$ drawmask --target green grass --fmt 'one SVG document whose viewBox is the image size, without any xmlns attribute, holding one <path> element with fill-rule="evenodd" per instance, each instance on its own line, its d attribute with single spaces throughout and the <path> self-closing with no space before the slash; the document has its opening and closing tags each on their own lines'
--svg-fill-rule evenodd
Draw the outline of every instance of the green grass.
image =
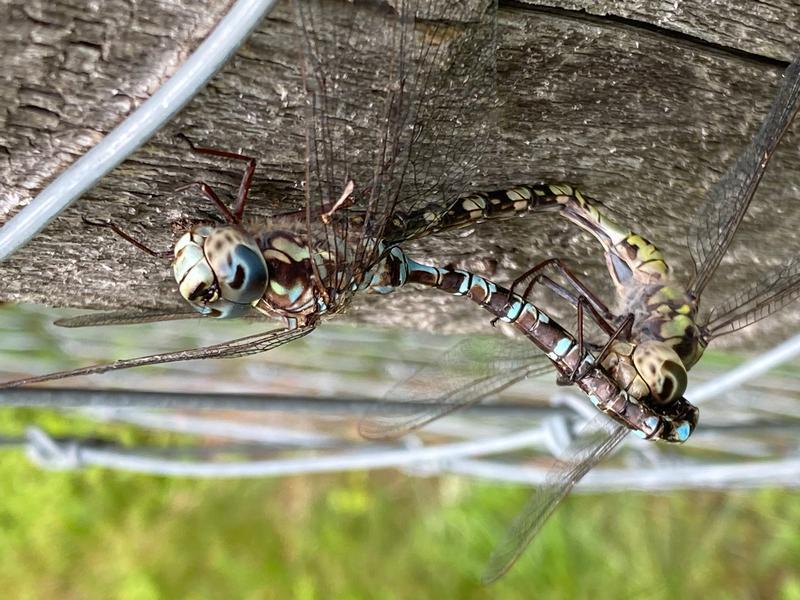
<svg viewBox="0 0 800 600">
<path fill-rule="evenodd" d="M 420 479 L 392 471 L 274 479 L 213 481 L 142 476 L 97 469 L 74 472 L 42 471 L 17 451 L 0 451 L 0 589 L 5 597 L 77 599 L 224 598 L 354 599 L 411 598 L 588 598 L 776 598 L 800 600 L 800 492 L 780 490 L 717 493 L 613 494 L 568 497 L 510 574 L 492 587 L 481 586 L 480 576 L 493 547 L 530 490 L 451 477 Z M 27 410 L 0 410 L 0 435 L 20 435 L 25 426 L 35 422 L 52 434 L 105 436 L 128 444 L 147 443 L 173 447 L 186 441 L 184 437 L 116 425 L 98 424 L 59 413 Z M 43 325 L 41 310 L 0 311 L 13 326 L 5 342 L 19 330 L 41 341 L 34 349 L 11 352 L 20 366 L 44 372 L 43 360 L 63 369 L 65 359 L 82 365 L 94 359 L 76 355 L 72 331 L 63 334 Z M 125 356 L 139 353 L 116 346 L 150 340 L 142 328 L 127 334 L 122 327 L 106 345 L 89 343 L 86 348 L 105 357 L 109 346 Z M 708 357 L 714 368 L 728 365 L 731 357 L 718 353 Z M 356 358 L 381 375 L 384 367 Z M 305 358 L 314 346 L 294 345 Z M 331 342 L 315 352 L 331 355 Z"/>
<path fill-rule="evenodd" d="M 29 598 L 360 598 L 800 598 L 800 493 L 781 491 L 719 493 L 623 494 L 572 497 L 566 501 L 509 576 L 487 589 L 478 580 L 493 545 L 529 492 L 519 488 L 490 485 L 460 478 L 414 479 L 395 472 L 257 480 L 214 481 L 149 477 L 95 469 L 78 472 L 46 472 L 31 465 L 19 452 L 0 454 L 0 473 L 5 491 L 0 506 L 0 583 L 6 597 Z M 6 411 L 2 418 L 4 432 L 14 431 L 37 415 L 28 411 Z M 80 430 L 82 425 L 50 415 L 42 418 L 51 429 Z"/>
</svg>

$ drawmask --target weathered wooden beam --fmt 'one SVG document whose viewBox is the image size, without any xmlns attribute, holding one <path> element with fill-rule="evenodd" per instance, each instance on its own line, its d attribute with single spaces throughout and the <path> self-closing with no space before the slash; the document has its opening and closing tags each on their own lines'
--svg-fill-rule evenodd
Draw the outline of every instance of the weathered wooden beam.
<svg viewBox="0 0 800 600">
<path fill-rule="evenodd" d="M 499 14 L 498 90 L 502 107 L 485 144 L 485 155 L 474 186 L 485 189 L 544 179 L 571 181 L 608 205 L 622 219 L 663 246 L 679 275 L 690 269 L 684 233 L 702 196 L 750 137 L 765 114 L 784 64 L 797 51 L 799 4 L 788 1 L 741 3 L 592 2 L 554 1 L 502 7 Z M 129 306 L 162 307 L 181 305 L 168 270 L 105 232 L 84 226 L 81 215 L 118 220 L 152 247 L 167 248 L 174 239 L 171 226 L 198 213 L 192 195 L 172 193 L 176 187 L 201 178 L 231 194 L 238 182 L 239 167 L 194 155 L 178 139 L 179 132 L 208 145 L 242 150 L 260 159 L 253 192 L 253 214 L 257 219 L 297 205 L 303 173 L 304 143 L 300 64 L 295 60 L 300 41 L 292 34 L 290 6 L 280 5 L 230 63 L 174 122 L 15 256 L 0 266 L 0 299 L 92 308 Z M 184 59 L 225 11 L 229 2 L 129 4 L 111 1 L 97 3 L 91 12 L 83 3 L 1 0 L 0 12 L 10 17 L 0 28 L 0 204 L 0 219 L 6 219 L 144 99 Z M 544 257 L 559 255 L 577 264 L 593 285 L 607 290 L 605 270 L 595 242 L 554 218 L 531 218 L 479 226 L 472 235 L 448 234 L 414 244 L 420 257 L 461 264 L 505 281 Z M 797 134 L 790 131 L 763 183 L 748 218 L 707 297 L 712 303 L 792 256 L 800 226 Z M 407 325 L 413 311 L 416 325 L 455 331 L 482 324 L 473 307 L 428 293 L 404 293 L 395 298 L 367 298 L 352 311 L 353 318 L 372 323 Z M 790 309 L 765 329 L 779 337 L 800 319 L 800 311 Z"/>
<path fill-rule="evenodd" d="M 725 0 L 717 2 L 708 2 L 704 0 L 683 0 L 679 2 L 663 0 L 559 0 L 545 1 L 517 0 L 533 10 L 550 8 L 563 14 L 583 12 L 589 17 L 597 17 L 599 22 L 615 22 L 635 28 L 649 28 L 664 35 L 683 36 L 711 46 L 717 46 L 722 50 L 735 51 L 787 61 L 791 60 L 797 52 L 797 42 L 800 31 L 800 4 L 793 1 L 778 2 Z"/>
</svg>

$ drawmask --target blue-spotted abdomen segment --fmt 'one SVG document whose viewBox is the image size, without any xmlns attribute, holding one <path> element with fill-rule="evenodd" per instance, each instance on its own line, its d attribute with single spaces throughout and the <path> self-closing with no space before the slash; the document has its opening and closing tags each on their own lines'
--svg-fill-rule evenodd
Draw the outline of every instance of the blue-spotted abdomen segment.
<svg viewBox="0 0 800 600">
<path fill-rule="evenodd" d="M 691 434 L 693 430 L 693 425 L 687 421 L 682 421 L 674 429 L 675 433 L 674 440 L 681 443 L 687 440 Z"/>
<path fill-rule="evenodd" d="M 680 418 L 664 416 L 651 416 L 646 418 L 641 424 L 640 428 L 632 430 L 635 435 L 643 439 L 656 439 L 672 443 L 682 443 L 688 440 L 694 430 L 697 423 L 699 413 L 696 408 L 690 405 L 691 407 L 687 414 Z"/>
<path fill-rule="evenodd" d="M 522 298 L 515 294 L 512 294 L 507 300 L 504 313 L 499 317 L 502 322 L 513 323 L 520 317 L 528 303 L 525 302 Z"/>
<path fill-rule="evenodd" d="M 558 361 L 562 360 L 568 353 L 576 342 L 571 338 L 564 337 L 557 341 L 552 350 L 548 355 L 551 360 Z"/>
<path fill-rule="evenodd" d="M 428 267 L 409 259 L 399 247 L 393 246 L 385 257 L 369 271 L 365 275 L 364 280 L 360 286 L 354 282 L 353 287 L 354 291 L 358 289 L 367 289 L 372 292 L 382 294 L 392 293 L 406 284 L 412 269 L 427 269 L 435 278 L 437 271 L 434 267 Z M 379 242 L 379 253 L 383 254 L 385 246 L 384 242 Z"/>
</svg>

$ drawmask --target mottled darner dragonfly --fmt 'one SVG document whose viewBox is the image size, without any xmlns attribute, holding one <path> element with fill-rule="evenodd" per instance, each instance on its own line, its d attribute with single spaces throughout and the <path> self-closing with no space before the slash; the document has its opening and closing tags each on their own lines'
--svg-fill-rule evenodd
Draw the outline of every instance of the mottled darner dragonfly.
<svg viewBox="0 0 800 600">
<path fill-rule="evenodd" d="M 484 146 L 494 87 L 495 5 L 491 0 L 469 2 L 361 1 L 314 0 L 294 3 L 304 76 L 307 145 L 304 209 L 275 217 L 267 223 L 247 223 L 243 218 L 257 161 L 243 154 L 207 148 L 194 148 L 197 152 L 247 164 L 235 202 L 229 208 L 206 182 L 194 183 L 203 196 L 218 207 L 223 223 L 198 222 L 182 235 L 171 252 L 152 251 L 112 223 L 86 222 L 106 226 L 145 252 L 162 259 L 172 258 L 172 269 L 181 294 L 195 312 L 158 314 L 129 311 L 85 316 L 60 323 L 69 326 L 104 325 L 193 317 L 236 317 L 253 314 L 282 319 L 285 328 L 201 348 L 151 355 L 0 384 L 0 388 L 173 361 L 241 356 L 266 351 L 309 334 L 323 318 L 344 311 L 355 293 L 373 288 L 373 276 L 386 257 L 385 231 L 397 209 L 410 210 L 435 196 L 451 200 L 464 192 Z"/>
<path fill-rule="evenodd" d="M 503 388 L 527 375 L 541 373 L 552 362 L 564 380 L 577 383 L 600 409 L 618 422 L 595 440 L 575 451 L 562 467 L 552 472 L 549 484 L 540 488 L 519 516 L 492 557 L 484 580 L 495 581 L 513 565 L 561 500 L 588 471 L 619 444 L 631 429 L 642 437 L 682 443 L 691 433 L 699 413 L 683 398 L 688 372 L 714 338 L 740 330 L 776 311 L 800 297 L 800 260 L 794 259 L 778 271 L 734 294 L 727 302 L 700 315 L 700 296 L 722 260 L 750 203 L 770 159 L 800 106 L 800 57 L 788 67 L 768 116 L 750 143 L 711 190 L 697 212 L 689 232 L 689 246 L 696 271 L 686 286 L 676 283 L 661 252 L 649 241 L 603 216 L 595 202 L 567 184 L 540 184 L 465 196 L 431 224 L 433 230 L 458 227 L 493 218 L 503 218 L 539 211 L 555 211 L 594 236 L 601 244 L 621 309 L 615 315 L 558 260 L 546 261 L 522 276 L 511 288 L 530 277 L 524 293 L 517 295 L 475 275 L 462 271 L 429 267 L 405 260 L 401 272 L 411 280 L 467 297 L 514 325 L 545 351 L 546 355 L 521 362 L 514 369 L 506 358 L 504 371 L 473 382 L 445 385 L 445 394 L 414 391 L 414 385 L 403 385 L 401 393 L 410 400 L 431 403 L 418 412 L 367 418 L 360 428 L 369 437 L 395 436 L 414 429 Z M 578 308 L 578 341 L 566 333 L 526 300 L 536 282 L 542 283 Z M 595 357 L 584 348 L 582 315 L 587 308 L 609 338 Z M 429 218 L 424 211 L 404 217 L 403 225 L 421 229 Z M 550 279 L 545 273 L 547 266 L 559 271 L 574 291 Z M 610 395 L 597 394 L 597 374 L 610 378 Z M 433 379 L 425 368 L 417 376 L 420 381 Z M 656 434 L 649 431 L 650 424 L 660 428 Z"/>
<path fill-rule="evenodd" d="M 309 333 L 323 316 L 343 311 L 353 293 L 362 290 L 389 291 L 407 282 L 418 282 L 470 297 L 530 335 L 565 377 L 585 389 L 600 408 L 622 422 L 602 444 L 591 448 L 551 493 L 546 510 L 528 511 L 519 535 L 513 536 L 490 570 L 497 577 L 505 571 L 555 505 L 593 463 L 616 446 L 630 427 L 651 439 L 686 440 L 696 421 L 696 410 L 682 399 L 686 367 L 674 344 L 645 345 L 665 337 L 660 329 L 649 339 L 641 335 L 646 310 L 619 319 L 555 262 L 580 293 L 576 295 L 537 272 L 529 274 L 553 288 L 597 319 L 611 339 L 596 359 L 584 351 L 581 326 L 577 341 L 526 300 L 528 290 L 518 295 L 465 272 L 427 267 L 409 260 L 393 243 L 460 224 L 458 214 L 468 215 L 471 222 L 497 216 L 494 207 L 508 215 L 519 211 L 556 209 L 607 242 L 606 252 L 619 292 L 637 289 L 640 296 L 627 299 L 630 306 L 644 306 L 640 274 L 648 274 L 647 285 L 660 286 L 654 275 L 667 276 L 666 265 L 660 257 L 639 261 L 652 246 L 633 236 L 613 237 L 620 231 L 596 214 L 590 203 L 569 187 L 544 185 L 460 198 L 447 213 L 413 210 L 415 204 L 434 191 L 443 198 L 457 196 L 470 167 L 471 145 L 453 137 L 476 128 L 439 120 L 447 106 L 475 100 L 470 84 L 485 82 L 480 56 L 491 56 L 490 27 L 465 25 L 416 28 L 408 7 L 399 7 L 400 16 L 359 4 L 358 11 L 372 11 L 366 19 L 352 17 L 348 27 L 323 30 L 323 11 L 299 9 L 306 54 L 310 108 L 309 145 L 305 211 L 283 217 L 267 231 L 251 232 L 241 223 L 256 161 L 241 154 L 205 149 L 197 151 L 248 163 L 234 208 L 230 209 L 203 183 L 199 189 L 218 206 L 227 224 L 221 227 L 204 224 L 192 228 L 176 244 L 173 268 L 183 296 L 197 309 L 199 316 L 236 317 L 254 311 L 286 320 L 287 328 L 209 347 L 145 357 L 12 382 L 10 386 L 156 363 L 203 358 L 240 356 L 265 351 Z M 365 40 L 381 34 L 392 51 L 383 55 L 374 71 L 387 78 L 376 88 L 385 92 L 378 103 L 353 102 L 357 92 L 337 70 L 348 63 L 341 50 L 360 51 Z M 672 325 L 696 308 L 698 297 L 719 261 L 704 251 L 698 258 L 707 274 L 690 285 L 687 312 L 665 295 L 658 305 L 676 309 L 672 319 L 658 312 L 657 324 Z M 80 318 L 71 324 L 105 324 L 154 320 L 138 312 Z M 362 163 L 345 153 L 353 135 L 374 136 L 373 152 Z M 452 61 L 440 75 L 439 48 L 454 44 L 466 58 Z M 452 168 L 438 173 L 429 172 L 431 153 L 439 155 L 445 148 Z M 782 131 L 763 134 L 761 144 L 777 142 Z M 717 233 L 732 236 L 738 221 L 719 229 Z M 463 69 L 477 61 L 481 68 L 465 73 Z M 352 7 L 342 4 L 337 9 L 353 16 Z M 341 125 L 357 122 L 358 132 Z M 729 239 L 718 247 L 721 258 Z M 732 188 L 738 180 L 718 186 Z M 747 207 L 743 200 L 738 219 Z M 672 337 L 691 331 L 687 327 Z"/>
</svg>

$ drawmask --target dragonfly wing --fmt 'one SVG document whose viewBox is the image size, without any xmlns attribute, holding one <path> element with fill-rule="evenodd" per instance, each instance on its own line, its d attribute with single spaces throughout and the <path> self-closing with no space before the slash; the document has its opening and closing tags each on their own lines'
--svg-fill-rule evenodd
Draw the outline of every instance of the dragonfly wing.
<svg viewBox="0 0 800 600">
<path fill-rule="evenodd" d="M 158 311 L 127 310 L 91 313 L 73 317 L 57 319 L 54 324 L 61 327 L 70 328 L 78 328 L 82 327 L 136 324 L 185 319 L 204 318 L 203 314 L 190 309 L 182 313 L 180 310 Z"/>
<path fill-rule="evenodd" d="M 234 358 L 267 351 L 304 336 L 313 331 L 314 325 L 300 328 L 274 330 L 240 338 L 222 343 L 193 349 L 157 354 L 129 359 L 120 360 L 110 363 L 63 371 L 13 381 L 0 384 L 0 389 L 10 388 L 76 376 L 96 374 L 110 371 L 163 363 L 212 358 Z"/>
<path fill-rule="evenodd" d="M 333 259 L 334 267 L 328 270 L 327 288 L 343 290 L 376 253 L 384 213 L 390 212 L 397 198 L 411 140 L 407 127 L 409 116 L 407 99 L 414 86 L 404 86 L 406 74 L 412 69 L 410 50 L 413 46 L 413 15 L 402 2 L 397 15 L 378 2 L 351 3 L 334 0 L 298 1 L 295 6 L 303 48 L 303 73 L 305 93 L 306 153 L 306 205 L 309 236 L 325 254 Z M 362 223 L 357 225 L 341 210 L 330 213 L 341 201 L 359 214 Z M 372 92 L 368 98 L 363 97 L 365 88 Z M 323 220 L 315 215 L 330 214 Z"/>
<path fill-rule="evenodd" d="M 783 79 L 767 117 L 750 143 L 709 192 L 706 199 L 696 214 L 689 231 L 689 247 L 695 266 L 695 272 L 688 289 L 696 298 L 700 295 L 721 261 L 746 211 L 769 161 L 786 130 L 793 120 L 800 105 L 800 58 L 796 58 L 783 73 Z"/>
<path fill-rule="evenodd" d="M 198 319 L 211 318 L 194 310 L 187 306 L 185 310 L 180 309 L 162 310 L 164 311 L 135 309 L 115 311 L 90 313 L 73 317 L 57 319 L 54 324 L 60 327 L 71 328 L 98 326 L 107 326 L 137 324 L 177 320 Z M 264 316 L 254 310 L 250 313 L 236 318 L 247 320 L 262 320 Z"/>
<path fill-rule="evenodd" d="M 766 317 L 793 302 L 800 296 L 800 260 L 795 259 L 778 272 L 767 276 L 736 294 L 725 303 L 713 309 L 711 319 L 705 326 L 708 341 L 716 337 L 740 330 Z"/>
<path fill-rule="evenodd" d="M 549 358 L 527 346 L 523 348 L 506 340 L 476 340 L 468 339 L 459 343 L 448 351 L 436 364 L 423 367 L 409 379 L 395 387 L 387 396 L 408 403 L 408 407 L 393 408 L 389 413 L 384 405 L 378 404 L 359 424 L 359 432 L 367 439 L 382 439 L 399 437 L 459 409 L 469 406 L 525 378 L 549 372 L 553 368 Z"/>
<path fill-rule="evenodd" d="M 538 488 L 527 504 L 514 520 L 502 540 L 495 549 L 489 561 L 482 578 L 485 583 L 494 582 L 507 572 L 521 555 L 540 530 L 560 502 L 587 473 L 622 442 L 629 430 L 625 427 L 612 421 L 603 415 L 599 415 L 588 424 L 596 432 L 587 439 L 583 437 L 578 439 L 574 448 L 568 450 L 568 459 L 551 470 L 544 484 Z M 596 424 L 600 425 L 599 431 L 594 429 Z"/>
<path fill-rule="evenodd" d="M 440 212 L 467 190 L 467 186 L 489 147 L 486 142 L 493 134 L 493 118 L 497 115 L 496 72 L 496 2 L 473 2 L 472 14 L 467 13 L 470 2 L 450 3 L 463 5 L 457 19 L 452 19 L 449 11 L 446 18 L 451 20 L 445 25 L 441 19 L 425 23 L 424 36 L 435 41 L 427 52 L 431 66 L 423 75 L 427 83 L 417 95 L 415 110 L 415 139 L 409 157 L 409 176 L 403 180 L 403 209 L 421 202 L 434 203 Z"/>
<path fill-rule="evenodd" d="M 332 0 L 313 0 L 295 3 L 303 44 L 304 83 L 306 94 L 307 177 L 306 198 L 310 225 L 338 265 L 329 272 L 336 290 L 348 285 L 356 270 L 377 260 L 379 247 L 401 201 L 405 210 L 422 201 L 417 186 L 424 166 L 430 187 L 443 183 L 439 180 L 449 176 L 447 190 L 462 189 L 473 173 L 449 164 L 458 150 L 466 160 L 473 148 L 485 147 L 485 137 L 475 136 L 474 145 L 468 147 L 442 138 L 428 141 L 431 135 L 468 131 L 469 127 L 458 128 L 454 120 L 460 115 L 485 118 L 485 112 L 469 108 L 480 100 L 479 87 L 486 85 L 486 58 L 494 53 L 485 32 L 494 29 L 494 8 L 486 12 L 487 1 L 446 2 L 446 14 L 432 14 L 440 5 L 417 0 L 348 2 Z M 318 212 L 324 214 L 349 192 L 349 198 L 342 203 L 358 220 L 332 214 L 324 223 L 311 217 Z M 439 169 L 429 166 L 434 153 Z"/>
</svg>

